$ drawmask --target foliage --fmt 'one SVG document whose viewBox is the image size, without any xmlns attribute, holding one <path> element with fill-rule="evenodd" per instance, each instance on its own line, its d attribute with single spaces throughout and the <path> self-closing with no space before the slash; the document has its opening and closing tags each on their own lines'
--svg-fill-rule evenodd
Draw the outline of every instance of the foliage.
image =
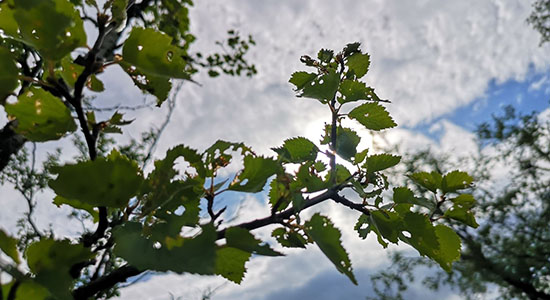
<svg viewBox="0 0 550 300">
<path fill-rule="evenodd" d="M 533 3 L 533 10 L 527 21 L 530 24 L 540 33 L 541 37 L 540 44 L 542 44 L 550 41 L 550 0 L 538 0 Z"/>
<path fill-rule="evenodd" d="M 449 224 L 457 233 L 462 241 L 461 258 L 454 265 L 451 273 L 445 274 L 432 270 L 432 275 L 423 278 L 423 284 L 429 288 L 438 289 L 449 285 L 469 299 L 487 299 L 498 288 L 498 299 L 548 299 L 550 295 L 550 272 L 548 265 L 550 242 L 550 231 L 548 227 L 550 220 L 549 157 L 550 123 L 547 115 L 540 116 L 536 114 L 518 115 L 512 107 L 506 107 L 503 115 L 494 117 L 493 123 L 482 124 L 478 129 L 478 135 L 483 148 L 478 157 L 465 157 L 455 161 L 438 156 L 431 152 L 420 152 L 404 158 L 405 165 L 415 169 L 418 165 L 427 165 L 439 169 L 452 168 L 456 165 L 467 166 L 478 179 L 475 195 L 478 201 L 475 211 L 477 222 L 467 214 L 457 213 L 471 204 L 472 199 L 464 195 L 455 198 L 453 206 L 458 206 L 445 213 L 449 218 L 462 220 L 462 224 Z M 407 257 L 401 253 L 392 255 L 393 267 L 372 277 L 381 299 L 402 299 L 401 293 L 407 289 L 407 285 L 400 285 L 396 291 L 391 282 L 414 281 L 419 267 L 433 267 L 433 263 L 419 258 Z M 474 232 L 464 225 L 473 225 L 479 223 L 479 228 Z M 507 172 L 503 178 L 501 172 Z"/>
<path fill-rule="evenodd" d="M 340 52 L 322 49 L 315 59 L 304 55 L 301 60 L 312 72 L 298 71 L 289 78 L 299 97 L 315 99 L 330 110 L 331 116 L 319 146 L 303 137 L 289 139 L 274 149 L 275 157 L 259 156 L 244 144 L 219 140 L 203 152 L 180 144 L 171 148 L 162 159 L 156 160 L 152 172 L 144 174 L 143 167 L 149 159 L 161 129 L 143 138 L 151 144 L 147 154 L 137 141 L 114 150 L 109 135 L 119 133 L 129 123 L 118 110 L 110 118 L 100 121 L 86 105 L 86 93 L 102 93 L 101 73 L 119 65 L 143 92 L 155 97 L 158 107 L 164 104 L 176 79 L 192 81 L 195 73 L 204 68 L 213 77 L 223 73 L 231 75 L 253 75 L 256 70 L 243 58 L 253 39 L 242 39 L 232 30 L 227 41 L 230 52 L 206 56 L 188 51 L 195 37 L 189 31 L 188 9 L 193 3 L 188 0 L 146 0 L 140 1 L 112 0 L 99 7 L 95 0 L 9 0 L 0 2 L 1 58 L 2 101 L 14 131 L 29 141 L 57 140 L 75 131 L 77 120 L 84 139 L 77 138 L 76 143 L 83 155 L 74 161 L 48 166 L 42 178 L 34 171 L 20 170 L 41 189 L 45 189 L 44 178 L 55 195 L 54 204 L 72 206 L 79 214 L 90 215 L 97 228 L 92 232 L 88 228 L 78 240 L 42 233 L 33 225 L 35 237 L 25 240 L 20 236 L 0 235 L 0 248 L 12 261 L 0 261 L 0 269 L 12 278 L 0 287 L 8 299 L 69 299 L 108 298 L 114 295 L 118 286 L 129 278 L 150 271 L 219 275 L 238 283 L 242 281 L 250 255 L 278 256 L 283 254 L 254 236 L 252 230 L 278 223 L 272 234 L 283 247 L 305 247 L 314 242 L 337 268 L 357 285 L 351 262 L 341 240 L 341 233 L 327 215 L 316 214 L 307 220 L 301 220 L 300 212 L 329 199 L 360 213 L 355 229 L 363 240 L 372 230 L 384 248 L 390 243 L 405 242 L 449 271 L 459 256 L 460 242 L 457 235 L 443 220 L 477 227 L 472 214 L 473 196 L 462 192 L 472 184 L 472 178 L 464 172 L 455 171 L 444 174 L 436 172 L 411 174 L 410 178 L 429 191 L 429 196 L 416 196 L 408 187 L 394 188 L 393 198 L 383 200 L 382 193 L 390 190 L 388 179 L 382 172 L 400 162 L 400 157 L 385 153 L 373 154 L 357 149 L 361 138 L 354 130 L 343 126 L 343 119 L 349 119 L 374 132 L 396 127 L 395 123 L 375 92 L 362 81 L 370 66 L 370 55 L 361 51 L 359 43 L 349 44 Z M 249 222 L 227 227 L 223 222 L 224 208 L 216 210 L 220 193 L 258 193 L 268 186 L 272 214 Z M 97 31 L 96 42 L 86 50 L 83 20 L 92 23 Z M 222 177 L 219 172 L 239 158 L 243 161 L 241 170 L 231 178 Z M 176 160 L 184 160 L 187 166 L 183 171 L 174 168 Z M 16 173 L 4 177 L 18 184 Z M 98 13 L 93 17 L 85 14 L 94 10 Z M 200 212 L 205 209 L 208 215 L 202 218 Z M 32 196 L 27 200 L 32 211 Z M 31 210 L 27 221 L 32 224 Z"/>
</svg>

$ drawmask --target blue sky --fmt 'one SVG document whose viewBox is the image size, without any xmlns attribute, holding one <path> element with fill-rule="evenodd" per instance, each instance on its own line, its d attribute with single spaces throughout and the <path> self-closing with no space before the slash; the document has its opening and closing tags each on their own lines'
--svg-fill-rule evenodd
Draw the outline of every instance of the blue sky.
<svg viewBox="0 0 550 300">
<path fill-rule="evenodd" d="M 504 107 L 509 105 L 513 106 L 518 114 L 527 114 L 533 112 L 542 112 L 550 107 L 550 72 L 536 72 L 531 66 L 525 80 L 521 81 L 512 79 L 501 83 L 496 83 L 495 80 L 490 81 L 487 89 L 483 96 L 477 98 L 469 104 L 456 109 L 449 113 L 444 114 L 428 123 L 421 123 L 415 126 L 405 127 L 411 130 L 419 132 L 433 139 L 438 140 L 443 132 L 440 130 L 431 130 L 434 124 L 442 120 L 447 120 L 469 131 L 475 131 L 480 123 L 491 122 L 493 115 L 502 115 Z"/>
</svg>

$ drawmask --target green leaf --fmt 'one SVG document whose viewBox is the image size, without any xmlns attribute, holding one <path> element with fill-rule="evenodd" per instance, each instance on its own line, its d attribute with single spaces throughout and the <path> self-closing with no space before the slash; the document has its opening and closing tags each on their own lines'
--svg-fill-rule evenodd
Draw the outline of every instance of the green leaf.
<svg viewBox="0 0 550 300">
<path fill-rule="evenodd" d="M 359 52 L 357 52 L 347 58 L 347 60 L 346 64 L 349 68 L 350 70 L 354 72 L 358 79 L 359 78 L 363 77 L 368 71 L 370 64 L 370 56 L 367 54 L 363 54 Z"/>
<path fill-rule="evenodd" d="M 272 232 L 272 236 L 276 238 L 279 243 L 284 247 L 293 248 L 306 248 L 307 240 L 300 234 L 294 231 L 288 230 L 284 228 L 277 228 Z"/>
<path fill-rule="evenodd" d="M 27 248 L 25 255 L 29 268 L 34 275 L 35 273 L 34 281 L 45 287 L 54 295 L 59 299 L 73 299 L 70 290 L 73 280 L 69 272 L 73 265 L 90 259 L 94 256 L 89 249 L 80 244 L 72 244 L 69 240 L 58 241 L 51 239 L 43 239 L 33 243 Z"/>
<path fill-rule="evenodd" d="M 6 0 L 0 4 L 0 30 L 6 35 L 13 37 L 18 37 L 19 26 L 16 21 L 14 15 L 14 10 L 10 9 L 9 4 Z"/>
<path fill-rule="evenodd" d="M 440 247 L 434 260 L 438 262 L 443 269 L 448 272 L 451 272 L 452 263 L 460 258 L 461 242 L 459 236 L 450 228 L 446 226 L 442 225 L 435 226 L 435 231 Z"/>
<path fill-rule="evenodd" d="M 384 153 L 382 154 L 378 154 L 372 155 L 368 157 L 364 166 L 367 169 L 368 173 L 372 173 L 387 169 L 396 165 L 400 162 L 401 158 L 400 156 L 396 156 L 389 154 Z"/>
<path fill-rule="evenodd" d="M 473 181 L 472 177 L 468 175 L 468 173 L 456 170 L 446 174 L 443 178 L 441 184 L 442 193 L 455 192 L 458 190 L 465 189 L 470 187 Z"/>
<path fill-rule="evenodd" d="M 161 106 L 164 101 L 168 98 L 172 85 L 169 77 L 158 76 L 148 73 L 143 72 L 139 69 L 133 66 L 129 63 L 122 60 L 119 64 L 122 68 L 131 78 L 136 86 L 144 93 L 149 93 L 157 98 L 157 106 Z"/>
<path fill-rule="evenodd" d="M 91 75 L 87 83 L 87 87 L 92 91 L 97 92 L 101 92 L 105 90 L 103 82 L 98 79 L 95 75 Z"/>
<path fill-rule="evenodd" d="M 304 97 L 317 99 L 323 102 L 333 99 L 336 93 L 340 81 L 339 76 L 336 72 L 331 70 L 326 74 L 319 77 L 315 74 L 303 72 L 297 72 L 293 74 L 289 82 L 296 86 L 296 91 L 299 92 L 298 97 Z"/>
<path fill-rule="evenodd" d="M 444 213 L 444 216 L 461 222 L 473 228 L 477 228 L 479 225 L 477 222 L 473 213 L 470 209 L 475 205 L 475 200 L 472 195 L 468 194 L 462 194 L 455 198 L 449 200 L 453 201 L 453 206 Z"/>
<path fill-rule="evenodd" d="M 202 232 L 197 236 L 193 238 L 182 238 L 169 247 L 166 245 L 157 246 L 154 240 L 147 238 L 141 235 L 142 229 L 141 224 L 133 222 L 129 222 L 121 226 L 117 227 L 113 230 L 113 234 L 115 241 L 114 253 L 124 259 L 130 264 L 140 269 L 148 269 L 158 271 L 172 271 L 178 273 L 184 273 L 184 272 L 201 274 L 205 275 L 214 274 L 216 263 L 216 247 L 215 242 L 217 235 L 214 227 L 209 224 L 202 227 Z"/>
<path fill-rule="evenodd" d="M 384 129 L 391 128 L 397 126 L 389 114 L 384 107 L 376 103 L 365 103 L 355 108 L 349 113 L 349 117 L 356 120 L 368 129 L 378 131 Z"/>
<path fill-rule="evenodd" d="M 0 228 L 0 250 L 1 250 L 18 264 L 20 263 L 19 255 L 17 249 L 17 244 L 18 240 L 8 235 L 2 230 Z"/>
<path fill-rule="evenodd" d="M 442 181 L 442 175 L 435 171 L 433 171 L 429 173 L 425 172 L 419 172 L 409 175 L 409 177 L 419 185 L 435 193 L 437 189 L 441 189 Z"/>
<path fill-rule="evenodd" d="M 435 203 L 427 199 L 415 197 L 413 192 L 409 189 L 405 187 L 397 187 L 393 189 L 393 201 L 398 204 L 412 204 L 417 205 L 428 208 L 431 212 L 435 207 Z"/>
<path fill-rule="evenodd" d="M 49 186 L 59 195 L 68 199 L 74 199 L 92 206 L 104 206 L 117 208 L 121 208 L 126 206 L 130 198 L 134 196 L 139 189 L 142 182 L 141 171 L 135 161 L 130 160 L 115 150 L 114 150 L 105 158 L 101 157 L 93 161 L 85 161 L 74 164 L 69 164 L 59 167 L 52 168 L 51 172 L 59 174 L 57 178 L 49 182 Z"/>
<path fill-rule="evenodd" d="M 254 193 L 262 191 L 269 177 L 275 174 L 282 172 L 282 167 L 278 162 L 270 158 L 259 157 L 255 157 L 251 155 L 244 156 L 244 168 L 242 172 L 238 177 L 238 180 L 229 185 L 228 189 L 231 190 Z"/>
<path fill-rule="evenodd" d="M 174 78 L 189 79 L 190 75 L 186 69 L 187 63 L 185 59 L 186 55 L 184 50 L 172 44 L 172 38 L 166 34 L 151 28 L 144 28 L 134 27 L 131 32 L 123 47 L 123 57 L 124 61 L 134 66 L 140 71 L 144 73 L 156 76 Z"/>
<path fill-rule="evenodd" d="M 251 253 L 238 249 L 230 247 L 222 247 L 216 251 L 217 256 L 216 260 L 215 273 L 222 276 L 227 279 L 238 284 L 241 283 L 243 278 L 246 271 L 245 263 L 250 259 Z"/>
<path fill-rule="evenodd" d="M 399 235 L 403 229 L 403 224 L 402 219 L 398 214 L 394 212 L 384 211 L 372 211 L 371 215 L 372 221 L 377 228 L 379 233 L 386 239 L 393 243 L 397 243 Z"/>
<path fill-rule="evenodd" d="M 292 180 L 288 174 L 282 174 L 270 182 L 269 201 L 272 208 L 276 211 L 281 211 L 287 208 L 291 201 L 291 192 L 289 188 L 289 184 L 291 180 Z"/>
<path fill-rule="evenodd" d="M 110 8 L 111 12 L 112 18 L 111 22 L 115 23 L 117 28 L 123 28 L 123 27 L 126 23 L 127 16 L 126 9 L 128 4 L 128 0 L 113 0 Z"/>
<path fill-rule="evenodd" d="M 353 161 L 354 165 L 357 165 L 361 163 L 367 156 L 369 148 L 368 150 L 368 148 L 362 151 L 357 153 L 354 157 Z"/>
<path fill-rule="evenodd" d="M 18 287 L 15 296 L 15 300 L 25 300 L 29 299 L 36 300 L 48 300 L 52 299 L 52 294 L 44 286 L 32 281 L 28 280 L 22 282 Z M 3 292 L 6 292 L 4 299 L 8 299 L 7 294 L 8 290 L 4 289 L 5 285 L 2 285 Z M 61 299 L 63 298 L 58 298 Z"/>
<path fill-rule="evenodd" d="M 19 73 L 12 54 L 8 51 L 10 50 L 0 47 L 0 104 L 4 104 L 5 99 L 18 87 L 19 82 L 17 77 Z M 1 21 L 1 14 L 0 19 Z"/>
<path fill-rule="evenodd" d="M 469 209 L 473 207 L 474 206 L 476 202 L 472 194 L 462 194 L 454 198 L 450 199 L 454 204 L 455 205 L 465 209 Z"/>
<path fill-rule="evenodd" d="M 76 48 L 86 45 L 86 36 L 83 25 L 83 22 L 78 12 L 71 3 L 65 0 L 17 0 L 15 3 L 14 17 L 18 23 L 21 37 L 24 42 L 39 51 L 41 55 L 47 59 L 54 60 L 59 60 L 71 52 Z"/>
<path fill-rule="evenodd" d="M 225 236 L 227 242 L 227 246 L 235 248 L 251 253 L 267 256 L 282 256 L 283 254 L 272 249 L 265 243 L 261 244 L 260 245 L 261 241 L 257 239 L 246 229 L 238 227 L 231 227 L 226 229 Z"/>
<path fill-rule="evenodd" d="M 18 123 L 16 131 L 32 141 L 40 142 L 59 139 L 67 132 L 71 132 L 76 130 L 76 125 L 72 117 L 69 109 L 59 99 L 42 89 L 36 88 L 31 88 L 19 97 L 17 103 L 13 104 L 5 104 L 5 110 L 9 115 L 18 119 Z"/>
<path fill-rule="evenodd" d="M 303 137 L 298 137 L 294 138 L 285 140 L 283 146 L 279 148 L 272 148 L 272 150 L 279 154 L 280 157 L 285 161 L 292 163 L 301 163 L 307 161 L 314 161 L 316 158 L 319 151 L 318 147 L 314 143 L 307 139 Z"/>
<path fill-rule="evenodd" d="M 95 223 L 99 220 L 99 215 L 98 211 L 96 211 L 92 205 L 73 199 L 67 199 L 63 197 L 59 196 L 56 196 L 53 201 L 54 204 L 59 207 L 62 205 L 67 205 L 73 207 L 73 208 L 83 210 L 87 212 L 93 217 Z"/>
<path fill-rule="evenodd" d="M 345 46 L 343 50 L 343 53 L 344 57 L 348 57 L 353 54 L 359 52 L 360 52 L 359 47 L 360 47 L 360 43 L 358 42 L 354 42 L 356 43 L 350 43 Z"/>
<path fill-rule="evenodd" d="M 403 219 L 404 223 L 404 230 L 410 233 L 410 238 L 407 238 L 401 234 L 400 239 L 406 242 L 415 248 L 421 255 L 430 257 L 431 258 L 435 258 L 438 250 L 440 246 L 433 226 L 427 216 L 422 214 L 410 212 L 405 215 Z"/>
<path fill-rule="evenodd" d="M 307 84 L 311 82 L 316 78 L 317 78 L 317 74 L 313 73 L 309 73 L 303 71 L 299 72 L 294 72 L 289 80 L 289 82 L 295 85 L 296 87 L 295 91 L 301 91 L 306 85 Z"/>
<path fill-rule="evenodd" d="M 329 63 L 333 57 L 334 53 L 334 51 L 332 50 L 322 49 L 318 52 L 318 56 L 317 56 L 320 61 L 325 63 Z"/>
<path fill-rule="evenodd" d="M 380 101 L 380 99 L 375 93 L 373 88 L 367 87 L 365 83 L 359 81 L 347 79 L 341 83 L 339 90 L 343 97 L 339 97 L 338 100 L 341 104 L 359 100 Z"/>
<path fill-rule="evenodd" d="M 341 244 L 341 233 L 332 223 L 328 218 L 316 213 L 312 217 L 309 221 L 305 222 L 304 226 L 307 233 L 315 242 L 321 250 L 333 263 L 339 272 L 344 274 L 357 286 L 357 282 L 354 276 L 350 260 L 346 251 Z"/>
<path fill-rule="evenodd" d="M 357 147 L 361 140 L 358 134 L 350 128 L 345 128 L 338 125 L 336 132 L 336 153 L 345 160 L 352 161 L 357 153 Z M 331 140 L 330 138 L 331 134 L 331 125 L 325 125 L 325 134 L 320 144 L 329 144 Z"/>
<path fill-rule="evenodd" d="M 328 182 L 326 182 L 320 177 L 312 170 L 313 166 L 313 162 L 309 162 L 300 166 L 299 170 L 296 174 L 297 179 L 302 186 L 306 188 L 308 193 L 316 192 L 324 189 L 328 188 Z"/>
<path fill-rule="evenodd" d="M 73 60 L 69 54 L 61 59 L 60 64 L 62 68 L 55 73 L 59 76 L 72 88 L 74 88 L 75 83 L 79 75 L 83 72 L 84 68 L 83 66 L 73 63 Z"/>
</svg>

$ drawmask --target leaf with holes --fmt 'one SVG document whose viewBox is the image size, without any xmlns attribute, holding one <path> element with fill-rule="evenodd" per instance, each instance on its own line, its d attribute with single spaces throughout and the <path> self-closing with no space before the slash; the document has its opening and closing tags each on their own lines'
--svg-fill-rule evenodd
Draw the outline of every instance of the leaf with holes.
<svg viewBox="0 0 550 300">
<path fill-rule="evenodd" d="M 384 107 L 376 103 L 366 103 L 355 108 L 349 113 L 349 117 L 356 120 L 368 129 L 377 131 L 398 126 L 391 117 Z"/>
<path fill-rule="evenodd" d="M 254 193 L 262 191 L 267 182 L 268 178 L 283 171 L 282 170 L 282 166 L 276 161 L 270 158 L 256 157 L 249 155 L 244 157 L 244 168 L 242 172 L 238 177 L 227 189 L 231 190 Z"/>
<path fill-rule="evenodd" d="M 272 237 L 275 237 L 280 244 L 284 247 L 293 248 L 306 248 L 305 245 L 309 242 L 302 235 L 296 232 L 291 230 L 287 230 L 286 228 L 276 228 L 272 233 Z"/>
<path fill-rule="evenodd" d="M 470 209 L 475 205 L 475 200 L 471 194 L 461 194 L 455 198 L 449 199 L 453 202 L 453 206 L 444 213 L 445 217 L 453 219 L 463 223 L 473 228 L 477 228 L 479 225 L 477 222 L 473 213 Z"/>
<path fill-rule="evenodd" d="M 187 62 L 185 58 L 186 54 L 184 50 L 172 44 L 172 38 L 166 34 L 151 28 L 144 28 L 134 27 L 131 32 L 123 47 L 123 57 L 124 61 L 134 66 L 140 71 L 144 73 L 156 76 L 173 78 L 190 79 L 190 74 L 186 71 Z"/>
<path fill-rule="evenodd" d="M 470 187 L 474 179 L 467 173 L 456 170 L 446 174 L 442 179 L 441 186 L 443 193 L 454 192 L 458 190 L 465 189 Z"/>
<path fill-rule="evenodd" d="M 169 77 L 158 76 L 148 73 L 143 72 L 129 63 L 122 60 L 119 64 L 124 71 L 128 74 L 135 84 L 143 93 L 147 93 L 152 95 L 157 98 L 157 106 L 161 106 L 164 101 L 168 98 L 172 85 Z"/>
<path fill-rule="evenodd" d="M 304 225 L 307 234 L 312 238 L 322 251 L 336 267 L 338 271 L 344 274 L 356 285 L 358 284 L 353 273 L 351 262 L 346 251 L 341 244 L 341 234 L 339 230 L 335 228 L 330 219 L 317 213 L 316 212 Z"/>
<path fill-rule="evenodd" d="M 15 5 L 14 14 L 13 15 L 19 26 L 21 40 L 28 45 L 38 50 L 44 58 L 56 61 L 60 60 L 75 49 L 86 45 L 86 36 L 82 20 L 79 13 L 70 2 L 63 0 L 16 0 Z M 12 37 L 19 38 L 17 35 Z"/>
<path fill-rule="evenodd" d="M 289 81 L 295 85 L 298 93 L 298 97 L 302 97 L 313 98 L 321 101 L 322 102 L 326 102 L 333 99 L 339 86 L 339 75 L 334 71 L 330 71 L 330 72 L 319 77 L 315 74 L 303 72 L 298 72 L 294 73 Z"/>
<path fill-rule="evenodd" d="M 307 161 L 314 161 L 316 158 L 319 151 L 318 147 L 314 143 L 307 139 L 303 137 L 295 137 L 297 138 L 286 139 L 282 147 L 276 148 L 272 148 L 283 160 L 292 163 L 301 163 Z"/>
<path fill-rule="evenodd" d="M 440 245 L 436 233 L 432 224 L 427 216 L 419 213 L 409 212 L 403 218 L 404 226 L 404 230 L 410 233 L 410 237 L 408 238 L 400 234 L 400 239 L 414 247 L 421 255 L 429 257 L 433 259 L 437 256 Z"/>
<path fill-rule="evenodd" d="M 373 88 L 367 87 L 365 83 L 359 81 L 346 79 L 340 84 L 339 90 L 343 97 L 339 97 L 338 101 L 342 104 L 354 101 L 362 100 L 375 101 L 379 101 L 381 100 L 375 93 Z"/>
<path fill-rule="evenodd" d="M 74 164 L 67 164 L 63 166 L 51 168 L 51 171 L 58 174 L 57 179 L 49 181 L 49 186 L 59 195 L 68 199 L 74 199 L 93 206 L 104 206 L 118 208 L 125 207 L 128 203 L 129 199 L 137 193 L 143 180 L 141 176 L 141 171 L 135 162 L 122 155 L 114 149 L 106 158 L 101 157 L 93 161 L 85 161 Z"/>
<path fill-rule="evenodd" d="M 42 89 L 35 88 L 31 88 L 26 92 L 20 96 L 15 104 L 6 104 L 5 109 L 9 116 L 17 118 L 18 123 L 16 131 L 32 141 L 40 142 L 62 138 L 67 132 L 72 132 L 76 130 L 76 125 L 72 117 L 69 109 L 65 106 L 61 100 Z"/>
</svg>

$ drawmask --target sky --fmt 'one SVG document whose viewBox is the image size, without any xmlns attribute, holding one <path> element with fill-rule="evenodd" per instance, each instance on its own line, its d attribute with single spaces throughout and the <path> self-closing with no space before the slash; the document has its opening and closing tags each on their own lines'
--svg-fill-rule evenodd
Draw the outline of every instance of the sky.
<svg viewBox="0 0 550 300">
<path fill-rule="evenodd" d="M 393 102 L 386 106 L 400 127 L 384 133 L 389 141 L 411 150 L 431 146 L 450 153 L 469 153 L 477 150 L 473 132 L 477 124 L 488 121 L 506 105 L 513 105 L 522 112 L 546 110 L 550 100 L 550 45 L 539 46 L 539 35 L 525 21 L 530 12 L 532 2 L 523 0 L 450 1 L 420 0 L 310 1 L 201 0 L 191 10 L 191 30 L 198 38 L 192 49 L 206 53 L 213 52 L 215 40 L 224 40 L 226 30 L 235 29 L 244 35 L 251 34 L 257 42 L 247 59 L 258 67 L 258 74 L 252 78 L 230 77 L 209 78 L 200 74 L 196 79 L 201 85 L 185 83 L 178 95 L 174 115 L 159 143 L 154 157 L 161 158 L 167 149 L 181 143 L 202 150 L 218 139 L 244 142 L 260 154 L 275 155 L 269 148 L 280 145 L 289 137 L 304 136 L 314 141 L 319 141 L 324 122 L 329 120 L 330 112 L 314 100 L 295 97 L 288 80 L 293 72 L 305 69 L 298 60 L 301 55 L 315 56 L 320 48 L 340 50 L 348 43 L 359 41 L 371 57 L 371 67 L 366 79 L 380 97 Z M 363 299 L 371 293 L 369 274 L 388 267 L 387 252 L 371 237 L 360 241 L 352 229 L 357 217 L 355 213 L 327 202 L 303 215 L 308 216 L 317 211 L 330 211 L 331 218 L 342 231 L 343 243 L 349 253 L 359 283 L 356 287 L 332 265 L 315 246 L 298 251 L 283 249 L 287 256 L 280 258 L 254 257 L 247 265 L 248 271 L 241 285 L 233 284 L 219 277 L 169 274 L 152 274 L 123 290 L 120 299 L 170 299 L 170 295 L 184 299 L 199 299 L 205 291 L 216 289 L 212 299 Z M 144 98 L 122 72 L 115 68 L 100 76 L 109 92 L 95 99 L 97 106 L 140 104 Z M 64 234 L 73 235 L 79 233 L 79 225 L 67 226 L 67 209 L 53 207 L 51 192 L 39 196 L 37 223 L 45 229 L 49 224 Z M 238 220 L 251 220 L 269 214 L 264 192 L 254 195 L 230 195 L 223 201 L 243 204 Z M 127 128 L 121 140 L 136 137 L 149 126 L 161 124 L 167 109 L 165 107 L 131 112 L 129 117 L 139 120 Z M 0 210 L 0 220 L 9 230 L 13 230 L 19 212 L 25 212 L 25 206 L 10 187 L 0 187 L 1 198 L 10 209 Z M 414 284 L 406 299 L 421 299 L 428 295 L 422 287 Z M 430 298 L 461 299 L 452 292 L 446 290 L 438 294 L 428 294 Z M 254 231 L 258 237 L 271 241 L 268 230 Z M 40 144 L 40 154 L 54 148 L 56 143 Z M 0 113 L 0 122 L 6 117 Z"/>
</svg>

